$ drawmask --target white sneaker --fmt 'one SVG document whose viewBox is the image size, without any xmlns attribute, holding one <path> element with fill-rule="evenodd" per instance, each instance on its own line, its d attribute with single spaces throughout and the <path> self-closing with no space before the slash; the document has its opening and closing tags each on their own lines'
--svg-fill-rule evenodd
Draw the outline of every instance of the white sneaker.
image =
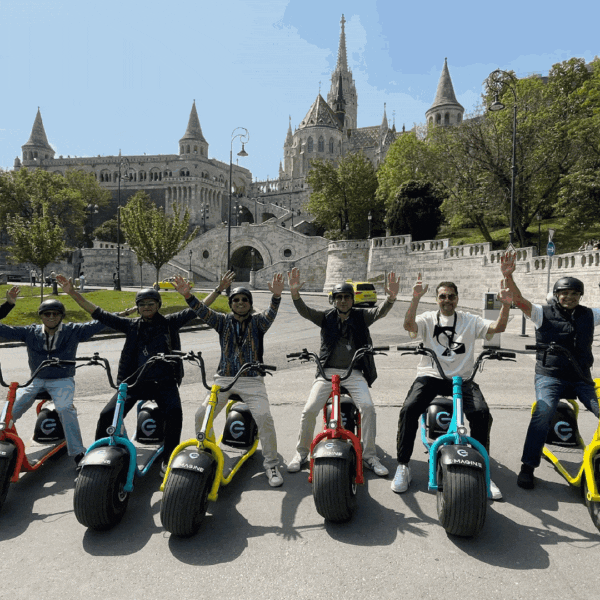
<svg viewBox="0 0 600 600">
<path fill-rule="evenodd" d="M 292 459 L 287 465 L 287 472 L 296 472 L 300 471 L 303 465 L 308 462 L 308 458 L 301 456 L 299 452 L 297 452 Z"/>
<path fill-rule="evenodd" d="M 490 479 L 490 490 L 492 499 L 496 501 L 498 500 L 502 500 L 503 496 L 500 490 L 494 482 Z"/>
<path fill-rule="evenodd" d="M 408 465 L 400 464 L 397 468 L 394 478 L 391 484 L 391 488 L 394 492 L 398 493 L 402 493 L 408 490 L 411 480 L 411 476 L 410 469 Z"/>
<path fill-rule="evenodd" d="M 389 472 L 385 466 L 381 464 L 380 460 L 376 456 L 371 458 L 363 461 L 364 466 L 371 470 L 373 470 L 375 474 L 381 477 L 387 476 Z"/>
<path fill-rule="evenodd" d="M 280 487 L 283 483 L 283 479 L 279 471 L 278 467 L 272 467 L 266 469 L 266 473 L 270 487 Z"/>
</svg>

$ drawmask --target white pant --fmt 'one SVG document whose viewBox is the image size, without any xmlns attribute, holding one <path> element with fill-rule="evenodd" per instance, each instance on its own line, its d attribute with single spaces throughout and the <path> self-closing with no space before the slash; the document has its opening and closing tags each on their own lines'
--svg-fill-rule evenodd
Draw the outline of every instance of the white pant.
<svg viewBox="0 0 600 600">
<path fill-rule="evenodd" d="M 265 469 L 277 466 L 279 462 L 277 451 L 277 443 L 274 422 L 271 412 L 265 385 L 262 377 L 240 377 L 232 389 L 226 392 L 220 392 L 214 416 L 215 418 L 226 405 L 230 395 L 235 393 L 239 395 L 248 407 L 257 425 L 264 460 L 263 465 Z M 209 394 L 203 403 L 198 409 L 195 416 L 196 432 L 200 431 L 210 398 Z M 214 379 L 215 383 L 223 387 L 229 385 L 233 378 L 216 375 Z"/>
<path fill-rule="evenodd" d="M 15 422 L 34 404 L 37 394 L 45 389 L 51 396 L 64 430 L 69 456 L 75 456 L 86 450 L 83 444 L 76 409 L 73 404 L 75 385 L 74 378 L 46 379 L 35 378 L 29 386 L 17 390 L 15 403 L 13 407 L 13 418 Z"/>
<path fill-rule="evenodd" d="M 363 459 L 367 460 L 377 456 L 375 447 L 376 427 L 376 414 L 367 383 L 362 374 L 359 370 L 353 370 L 349 378 L 341 382 L 341 386 L 347 389 L 361 414 L 363 453 Z M 315 379 L 308 399 L 301 416 L 297 448 L 297 452 L 304 458 L 309 455 L 310 447 L 313 437 L 317 417 L 324 406 L 332 390 L 332 383 L 319 376 Z M 346 370 L 327 368 L 325 372 L 330 379 L 333 374 L 343 375 Z"/>
</svg>

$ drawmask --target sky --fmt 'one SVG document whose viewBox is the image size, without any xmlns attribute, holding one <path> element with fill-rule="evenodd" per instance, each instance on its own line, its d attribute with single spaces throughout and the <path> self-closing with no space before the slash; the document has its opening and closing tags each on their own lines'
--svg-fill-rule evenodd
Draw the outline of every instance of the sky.
<svg viewBox="0 0 600 600">
<path fill-rule="evenodd" d="M 426 111 L 432 104 L 446 56 L 457 99 L 469 114 L 478 107 L 485 78 L 495 69 L 513 70 L 519 75 L 548 72 L 553 64 L 576 56 L 590 61 L 600 53 L 597 26 L 600 15 L 599 0 L 580 0 L 572 5 L 556 1 L 506 0 L 502 3 L 381 0 L 173 0 L 159 2 L 155 0 L 0 0 L 0 167 L 10 169 L 28 139 L 39 106 L 48 139 L 57 157 L 155 154 L 178 154 L 178 141 L 184 135 L 194 99 L 210 157 L 228 163 L 232 145 L 235 159 L 259 180 L 277 177 L 289 120 L 296 129 L 320 92 L 326 98 L 337 59 L 341 14 L 345 15 L 348 63 L 354 77 L 358 98 L 358 127 L 380 125 L 385 104 L 388 118 L 398 129 L 424 123 Z M 236 159 L 241 145 L 232 135 L 237 126 L 249 130 L 248 157 Z"/>
</svg>

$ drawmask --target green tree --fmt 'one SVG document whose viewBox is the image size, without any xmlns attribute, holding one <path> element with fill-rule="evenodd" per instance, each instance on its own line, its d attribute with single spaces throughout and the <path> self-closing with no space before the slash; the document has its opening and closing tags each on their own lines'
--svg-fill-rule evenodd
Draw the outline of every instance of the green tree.
<svg viewBox="0 0 600 600">
<path fill-rule="evenodd" d="M 397 194 L 386 215 L 386 223 L 390 230 L 392 235 L 410 234 L 414 241 L 426 240 L 435 238 L 443 219 L 440 207 L 446 195 L 439 187 L 432 183 L 420 180 L 410 180 L 399 187 Z"/>
<path fill-rule="evenodd" d="M 114 243 L 118 243 L 118 237 L 117 232 L 118 228 L 117 219 L 109 219 L 103 223 L 98 227 L 93 230 L 92 236 L 97 239 L 102 241 Z"/>
<path fill-rule="evenodd" d="M 363 154 L 350 154 L 340 160 L 337 166 L 330 161 L 318 160 L 311 161 L 311 167 L 306 180 L 312 190 L 311 196 L 306 208 L 315 218 L 316 224 L 325 230 L 325 236 L 330 239 L 353 238 L 367 238 L 369 225 L 368 216 L 371 211 L 373 231 L 381 230 L 383 211 L 383 202 L 376 197 L 377 179 L 372 163 Z"/>
<path fill-rule="evenodd" d="M 156 281 L 160 280 L 159 276 L 160 268 L 187 246 L 190 241 L 197 235 L 198 227 L 189 232 L 189 213 L 186 209 L 182 217 L 180 208 L 177 204 L 173 204 L 173 215 L 165 215 L 164 211 L 156 207 L 145 192 L 139 192 L 130 198 L 126 206 L 121 209 L 121 226 L 128 244 L 138 254 L 138 261 L 145 261 L 156 268 Z"/>
<path fill-rule="evenodd" d="M 10 217 L 18 215 L 30 220 L 36 213 L 40 217 L 41 206 L 46 206 L 50 209 L 47 217 L 52 225 L 60 226 L 68 245 L 78 245 L 84 241 L 84 226 L 89 217 L 88 204 L 106 206 L 110 199 L 110 193 L 100 187 L 92 174 L 79 171 L 70 171 L 64 176 L 59 173 L 53 173 L 38 169 L 32 171 L 26 168 L 8 172 L 0 174 L 0 227 L 5 228 Z"/>
<path fill-rule="evenodd" d="M 41 272 L 41 281 L 44 282 L 44 271 L 47 265 L 60 257 L 67 250 L 63 240 L 64 234 L 62 228 L 57 224 L 53 224 L 49 216 L 50 210 L 47 204 L 43 204 L 39 207 L 34 204 L 32 216 L 28 219 L 20 215 L 10 215 L 7 219 L 7 228 L 12 244 L 7 248 L 10 260 L 15 263 L 30 263 L 36 266 Z M 43 285 L 41 285 L 41 300 L 43 300 Z"/>
</svg>

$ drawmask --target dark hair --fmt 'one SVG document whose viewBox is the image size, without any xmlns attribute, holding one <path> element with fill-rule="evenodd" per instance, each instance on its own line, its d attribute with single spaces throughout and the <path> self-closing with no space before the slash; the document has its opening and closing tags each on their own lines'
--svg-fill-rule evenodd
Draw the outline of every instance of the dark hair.
<svg viewBox="0 0 600 600">
<path fill-rule="evenodd" d="M 446 287 L 454 289 L 457 296 L 458 296 L 458 290 L 456 284 L 453 282 L 448 281 L 444 281 L 440 283 L 439 283 L 437 287 L 436 288 L 436 298 L 438 294 L 438 290 L 442 287 Z"/>
</svg>

